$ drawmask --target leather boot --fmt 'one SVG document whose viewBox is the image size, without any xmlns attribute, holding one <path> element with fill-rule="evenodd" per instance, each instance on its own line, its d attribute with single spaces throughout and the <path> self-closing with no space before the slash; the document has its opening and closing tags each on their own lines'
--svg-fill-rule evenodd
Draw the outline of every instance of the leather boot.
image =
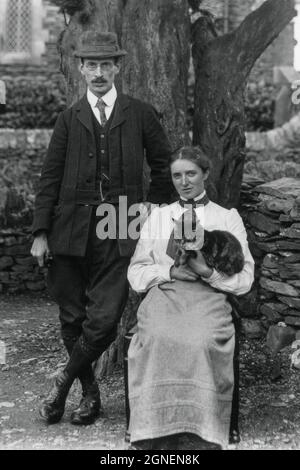
<svg viewBox="0 0 300 470">
<path fill-rule="evenodd" d="M 89 386 L 93 385 L 95 383 L 95 379 L 93 369 L 91 364 L 89 364 L 78 374 L 78 378 L 81 384 L 83 396 L 86 396 L 87 392 Z M 79 336 L 64 336 L 63 338 L 64 344 L 70 357 L 71 357 L 73 350 L 74 347 L 79 338 Z"/>
<path fill-rule="evenodd" d="M 53 424 L 59 422 L 62 417 L 64 413 L 66 399 L 71 386 L 73 381 L 64 370 L 57 376 L 55 380 L 54 385 L 51 390 L 47 397 L 44 401 L 39 411 L 41 417 L 45 419 L 49 424 Z"/>
<path fill-rule="evenodd" d="M 74 382 L 75 378 L 89 366 L 96 357 L 96 353 L 87 349 L 86 353 L 80 345 L 80 338 L 74 346 L 71 356 L 64 371 L 56 378 L 54 385 L 49 395 L 44 401 L 39 414 L 50 424 L 57 423 L 61 418 L 64 412 L 66 398 L 73 382 Z"/>
<path fill-rule="evenodd" d="M 86 368 L 77 375 L 82 387 L 82 398 L 78 407 L 71 413 L 71 424 L 84 425 L 91 424 L 100 416 L 101 408 L 101 403 L 99 389 L 94 376 L 92 365 L 90 364 L 85 367 Z M 64 343 L 70 357 L 71 357 L 74 347 L 79 338 L 80 337 L 72 336 L 63 336 Z"/>
<path fill-rule="evenodd" d="M 93 424 L 100 415 L 101 411 L 101 403 L 99 390 L 98 385 L 95 380 L 93 383 L 83 384 L 83 396 L 78 407 L 72 412 L 71 417 L 71 423 L 77 425 L 84 425 Z"/>
</svg>

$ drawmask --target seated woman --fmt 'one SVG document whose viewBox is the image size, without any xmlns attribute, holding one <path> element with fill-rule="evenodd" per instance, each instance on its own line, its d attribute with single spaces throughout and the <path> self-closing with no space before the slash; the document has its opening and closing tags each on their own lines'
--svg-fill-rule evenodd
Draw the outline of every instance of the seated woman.
<svg viewBox="0 0 300 470">
<path fill-rule="evenodd" d="M 210 201 L 205 193 L 204 184 L 209 174 L 209 160 L 199 147 L 184 147 L 171 157 L 170 167 L 173 183 L 180 197 L 179 201 L 162 208 L 155 208 L 143 226 L 140 239 L 128 270 L 128 279 L 133 289 L 139 293 L 148 293 L 140 305 L 137 315 L 137 333 L 133 336 L 128 353 L 128 360 L 131 442 L 135 448 L 168 448 L 167 441 L 177 442 L 173 437 L 187 432 L 224 449 L 228 442 L 233 386 L 233 358 L 235 339 L 230 305 L 227 300 L 226 293 L 238 295 L 244 294 L 250 290 L 254 277 L 254 262 L 248 248 L 247 237 L 243 222 L 236 209 L 228 210 Z M 240 243 L 244 256 L 242 271 L 229 276 L 207 265 L 204 257 L 199 250 L 196 256 L 187 257 L 186 263 L 174 263 L 176 248 L 174 241 L 174 228 L 175 224 L 191 204 L 205 231 L 221 230 L 233 234 Z"/>
</svg>

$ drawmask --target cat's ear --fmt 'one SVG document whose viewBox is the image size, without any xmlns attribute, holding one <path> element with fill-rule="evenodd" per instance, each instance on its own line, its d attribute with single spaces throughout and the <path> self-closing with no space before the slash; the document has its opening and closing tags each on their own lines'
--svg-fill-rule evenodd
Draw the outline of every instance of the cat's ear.
<svg viewBox="0 0 300 470">
<path fill-rule="evenodd" d="M 181 240 L 183 235 L 182 225 L 182 221 L 181 219 L 177 220 L 172 218 L 172 219 L 174 223 L 174 239 L 177 240 Z"/>
</svg>

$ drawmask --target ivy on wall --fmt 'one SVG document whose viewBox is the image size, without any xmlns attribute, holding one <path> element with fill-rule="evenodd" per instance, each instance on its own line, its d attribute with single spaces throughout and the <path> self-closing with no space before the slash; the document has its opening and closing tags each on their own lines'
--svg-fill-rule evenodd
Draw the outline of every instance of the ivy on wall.
<svg viewBox="0 0 300 470">
<path fill-rule="evenodd" d="M 6 89 L 7 93 L 6 100 L 6 113 L 0 116 L 0 128 L 28 129 L 43 128 L 53 128 L 58 115 L 66 106 L 66 102 L 63 78 L 57 77 L 51 79 L 46 77 L 35 77 L 27 76 L 25 77 L 10 77 L 6 82 Z"/>
</svg>

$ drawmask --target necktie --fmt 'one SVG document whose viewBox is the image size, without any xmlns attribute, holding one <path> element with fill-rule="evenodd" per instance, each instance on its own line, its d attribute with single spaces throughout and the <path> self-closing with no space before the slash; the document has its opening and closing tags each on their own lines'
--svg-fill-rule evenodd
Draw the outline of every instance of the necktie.
<svg viewBox="0 0 300 470">
<path fill-rule="evenodd" d="M 187 200 L 179 199 L 179 204 L 183 207 L 191 207 L 194 209 L 201 205 L 207 205 L 209 201 L 209 199 L 207 195 L 205 194 L 202 198 L 198 200 L 190 199 Z"/>
<path fill-rule="evenodd" d="M 104 128 L 105 124 L 106 126 L 107 120 L 105 113 L 105 109 L 106 105 L 104 101 L 103 101 L 102 98 L 98 99 L 96 106 L 99 110 L 100 112 L 100 116 L 101 124 Z"/>
</svg>

